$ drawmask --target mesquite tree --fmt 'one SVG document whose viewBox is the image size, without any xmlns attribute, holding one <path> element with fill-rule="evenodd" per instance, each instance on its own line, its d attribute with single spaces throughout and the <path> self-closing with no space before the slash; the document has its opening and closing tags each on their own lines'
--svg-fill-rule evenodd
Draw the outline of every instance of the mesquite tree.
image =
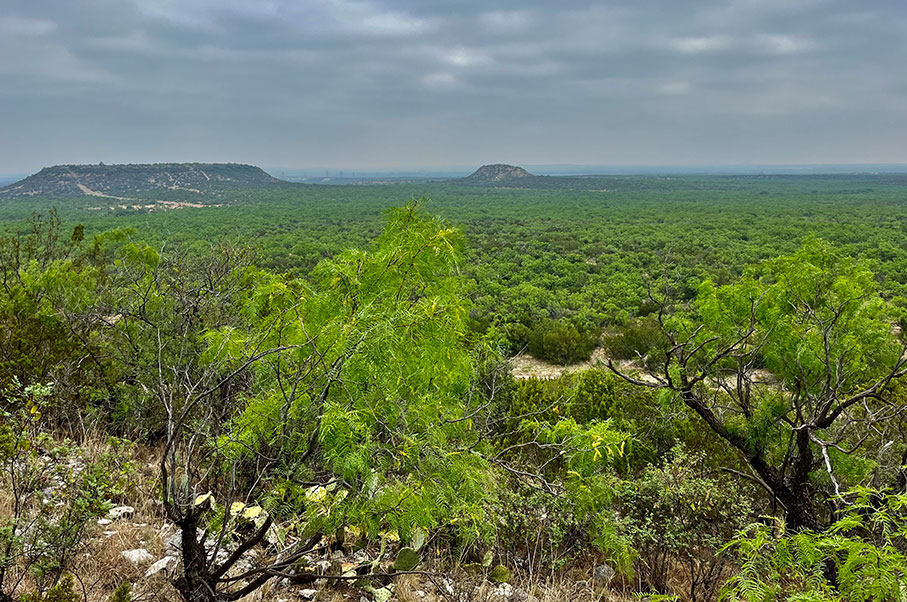
<svg viewBox="0 0 907 602">
<path fill-rule="evenodd" d="M 306 281 L 258 271 L 233 252 L 223 251 L 206 260 L 166 257 L 146 247 L 128 246 L 118 266 L 122 302 L 111 323 L 119 337 L 123 358 L 142 404 L 159 410 L 144 414 L 161 421 L 164 444 L 160 460 L 161 492 L 165 513 L 180 528 L 182 569 L 174 584 L 187 602 L 234 600 L 251 593 L 275 576 L 314 581 L 317 575 L 298 571 L 298 560 L 321 549 L 323 539 L 349 523 L 375 536 L 381 528 L 394 528 L 405 542 L 418 530 L 453 521 L 468 529 L 480 522 L 489 473 L 481 455 L 458 451 L 477 440 L 469 420 L 463 420 L 467 390 L 474 386 L 475 368 L 467 337 L 467 307 L 458 276 L 460 233 L 411 206 L 390 212 L 387 228 L 371 251 L 348 251 L 322 263 Z M 267 537 L 275 553 L 255 555 L 253 566 L 238 562 Z"/>
<path fill-rule="evenodd" d="M 668 298 L 658 298 L 658 320 L 670 345 L 646 361 L 649 378 L 636 378 L 609 364 L 610 368 L 631 382 L 668 392 L 701 417 L 706 425 L 740 452 L 753 473 L 743 475 L 759 483 L 784 510 L 789 527 L 819 529 L 828 520 L 819 503 L 860 477 L 849 473 L 861 457 L 879 461 L 884 455 L 903 454 L 904 435 L 889 427 L 905 410 L 905 401 L 893 385 L 907 373 L 903 346 L 893 328 L 886 304 L 880 297 L 873 274 L 863 262 L 839 256 L 827 243 L 810 239 L 798 252 L 763 264 L 746 272 L 737 283 L 721 287 L 705 281 L 692 307 L 672 306 Z"/>
</svg>

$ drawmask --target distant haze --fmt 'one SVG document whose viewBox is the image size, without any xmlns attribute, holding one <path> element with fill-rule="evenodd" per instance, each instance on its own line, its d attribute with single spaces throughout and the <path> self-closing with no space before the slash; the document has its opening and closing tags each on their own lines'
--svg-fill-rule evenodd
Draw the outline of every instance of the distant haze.
<svg viewBox="0 0 907 602">
<path fill-rule="evenodd" d="M 907 2 L 864 0 L 671 0 L 594 2 L 519 0 L 3 0 L 0 11 L 0 174 L 25 174 L 58 163 L 245 162 L 278 170 L 319 166 L 359 170 L 398 169 L 467 172 L 486 162 L 533 166 L 725 166 L 907 163 Z"/>
<path fill-rule="evenodd" d="M 907 173 L 907 164 L 766 164 L 688 165 L 522 165 L 534 175 L 566 176 L 619 175 L 800 175 L 835 174 L 874 174 Z M 326 167 L 304 168 L 266 167 L 267 172 L 276 177 L 289 180 L 316 180 L 326 178 L 359 179 L 381 177 L 426 178 L 457 178 L 472 174 L 477 165 L 465 166 L 421 167 L 399 167 L 374 169 L 351 167 Z"/>
</svg>

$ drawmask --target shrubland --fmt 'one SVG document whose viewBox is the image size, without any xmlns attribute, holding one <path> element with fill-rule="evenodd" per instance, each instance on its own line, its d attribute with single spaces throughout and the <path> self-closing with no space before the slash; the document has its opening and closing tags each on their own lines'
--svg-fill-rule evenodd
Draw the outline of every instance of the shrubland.
<svg viewBox="0 0 907 602">
<path fill-rule="evenodd" d="M 730 260 L 712 265 L 713 252 L 627 250 L 660 235 L 629 239 L 597 255 L 530 261 L 525 273 L 503 249 L 498 286 L 488 274 L 493 222 L 463 231 L 414 202 L 385 213 L 381 232 L 359 223 L 340 250 L 332 239 L 287 271 L 276 254 L 235 236 L 185 237 L 198 214 L 184 214 L 183 232 L 165 243 L 119 221 L 107 229 L 72 224 L 53 213 L 11 225 L 0 244 L 4 260 L 0 293 L 0 412 L 0 600 L 129 599 L 236 600 L 294 596 L 287 587 L 340 592 L 352 586 L 376 600 L 407 599 L 403 585 L 418 580 L 439 597 L 551 596 L 539 587 L 539 575 L 587 582 L 589 595 L 626 596 L 643 593 L 693 600 L 895 600 L 903 596 L 905 493 L 904 346 L 901 340 L 897 249 L 885 260 L 812 236 L 781 252 L 766 244 L 757 254 L 724 240 Z M 173 546 L 167 571 L 152 577 L 126 569 L 91 578 L 106 541 L 97 523 L 113 506 L 141 506 L 142 520 L 172 534 L 167 542 L 142 530 L 142 541 L 156 556 Z M 562 365 L 586 358 L 599 343 L 611 361 L 552 379 L 513 379 L 507 358 L 523 349 Z M 552 229 L 540 236 L 538 215 L 528 245 L 591 248 L 602 241 Z M 601 272 L 607 256 L 625 265 Z M 180 213 L 154 218 L 173 225 Z M 860 207 L 843 219 L 865 218 Z M 682 266 L 672 256 L 694 257 Z"/>
<path fill-rule="evenodd" d="M 613 330 L 654 312 L 648 283 L 665 277 L 674 281 L 679 299 L 691 302 L 701 281 L 710 278 L 717 284 L 729 284 L 741 276 L 745 267 L 793 251 L 810 235 L 826 240 L 848 256 L 861 256 L 871 263 L 882 293 L 902 315 L 907 295 L 907 249 L 903 247 L 904 174 L 834 176 L 635 176 L 600 178 L 549 178 L 555 186 L 540 189 L 459 185 L 455 182 L 334 186 L 285 184 L 224 192 L 223 206 L 160 212 L 110 206 L 94 197 L 9 199 L 0 204 L 0 220 L 23 219 L 36 209 L 56 207 L 70 226 L 83 223 L 91 234 L 127 227 L 136 228 L 135 236 L 159 248 L 164 243 L 201 251 L 212 241 L 229 239 L 254 249 L 258 266 L 305 277 L 317 263 L 351 247 L 362 248 L 382 232 L 382 210 L 406 199 L 427 196 L 426 209 L 450 219 L 468 239 L 461 264 L 474 327 L 481 330 L 494 323 L 508 335 L 510 348 L 518 352 L 528 344 L 528 333 L 544 321 L 555 320 L 597 340 L 602 329 Z"/>
</svg>

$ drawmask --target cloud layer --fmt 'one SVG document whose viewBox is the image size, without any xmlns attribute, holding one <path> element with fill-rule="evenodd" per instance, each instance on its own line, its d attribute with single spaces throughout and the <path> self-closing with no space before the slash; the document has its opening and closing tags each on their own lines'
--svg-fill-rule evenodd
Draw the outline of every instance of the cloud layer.
<svg viewBox="0 0 907 602">
<path fill-rule="evenodd" d="M 465 165 L 502 161 L 518 163 L 667 164 L 907 162 L 907 6 L 900 2 L 832 0 L 657 0 L 590 3 L 574 1 L 375 0 L 5 0 L 0 15 L 0 172 L 28 171 L 57 162 L 240 161 L 272 166 L 329 166 L 363 168 L 409 165 Z"/>
</svg>

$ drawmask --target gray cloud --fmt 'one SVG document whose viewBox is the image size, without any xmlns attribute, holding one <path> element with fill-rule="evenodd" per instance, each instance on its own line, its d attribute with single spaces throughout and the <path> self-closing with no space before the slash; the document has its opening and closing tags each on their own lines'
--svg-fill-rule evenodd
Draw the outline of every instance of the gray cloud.
<svg viewBox="0 0 907 602">
<path fill-rule="evenodd" d="M 599 2 L 356 0 L 4 0 L 0 16 L 0 172 L 31 171 L 48 163 L 193 160 L 251 162 L 271 166 L 333 165 L 351 167 L 464 164 L 487 162 L 621 164 L 907 162 L 907 72 L 902 65 L 907 47 L 907 7 L 900 2 L 829 0 L 730 0 L 725 2 L 660 0 Z"/>
</svg>

